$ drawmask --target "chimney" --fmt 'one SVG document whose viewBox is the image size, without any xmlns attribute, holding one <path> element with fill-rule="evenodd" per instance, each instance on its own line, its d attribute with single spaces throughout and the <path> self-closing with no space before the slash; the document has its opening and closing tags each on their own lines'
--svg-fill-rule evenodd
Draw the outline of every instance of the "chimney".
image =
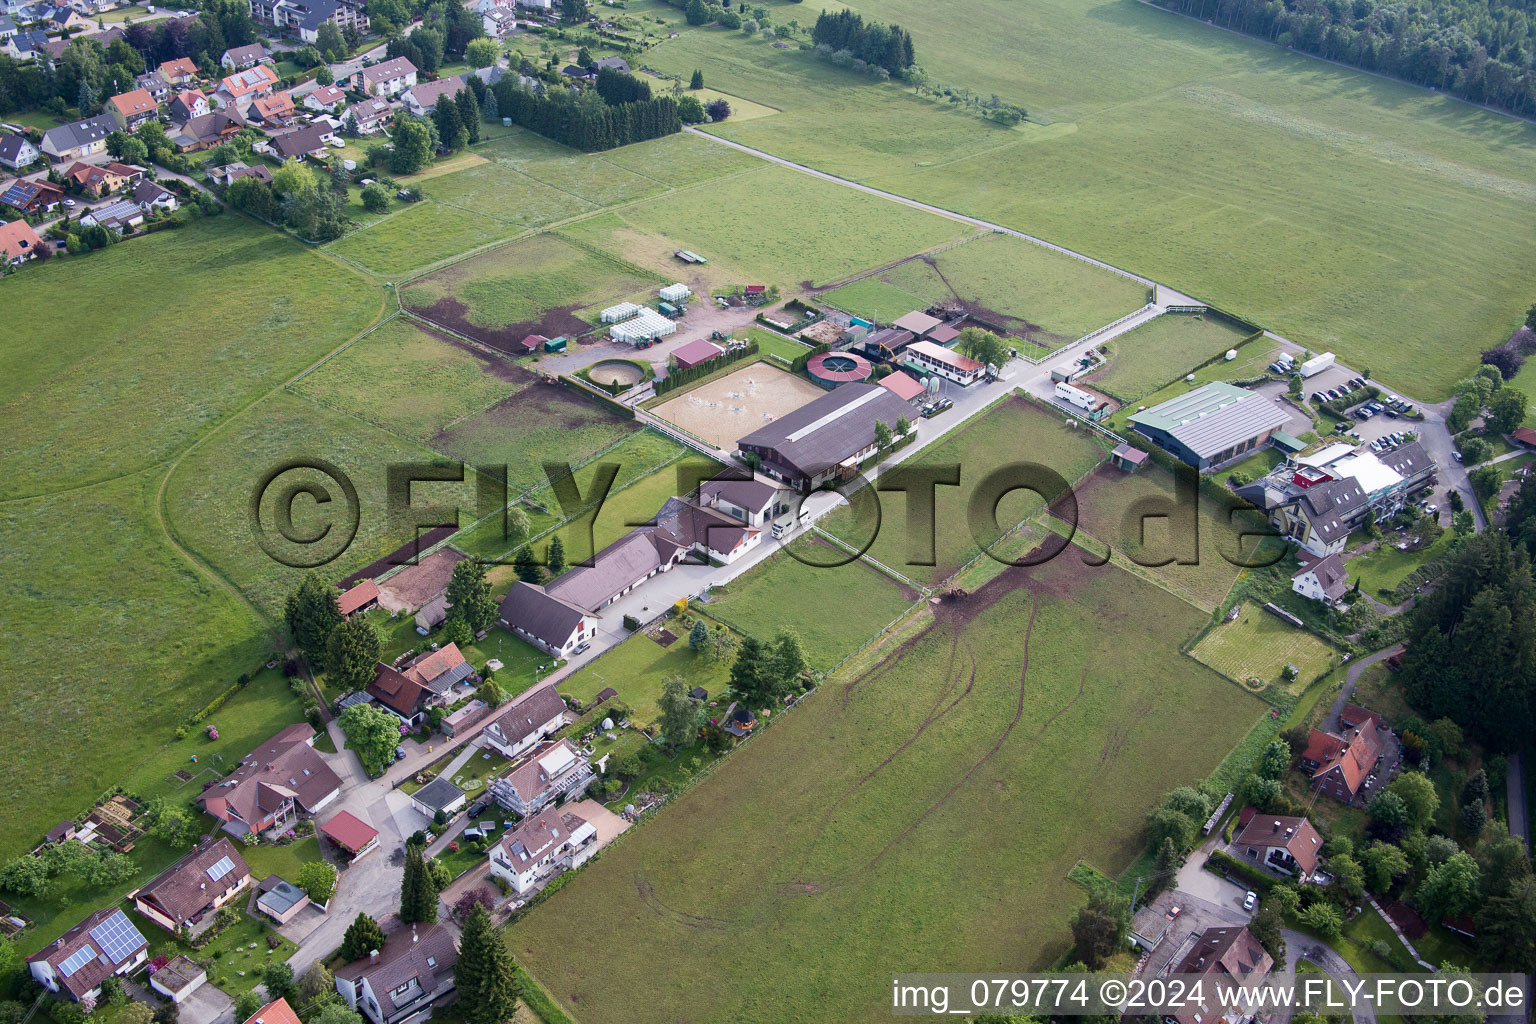
<svg viewBox="0 0 1536 1024">
<path fill-rule="evenodd" d="M 378 949 L 372 949 L 369 954 L 370 964 L 376 964 L 380 954 Z"/>
<path fill-rule="evenodd" d="M 1272 833 L 1278 833 L 1281 827 L 1281 823 L 1278 819 L 1273 822 Z"/>
<path fill-rule="evenodd" d="M 417 929 L 415 924 L 413 924 L 412 931 L 412 943 L 415 944 L 418 940 L 418 936 Z"/>
<path fill-rule="evenodd" d="M 1286 837 L 1289 839 L 1294 835 L 1295 831 L 1294 827 L 1286 829 Z"/>
</svg>

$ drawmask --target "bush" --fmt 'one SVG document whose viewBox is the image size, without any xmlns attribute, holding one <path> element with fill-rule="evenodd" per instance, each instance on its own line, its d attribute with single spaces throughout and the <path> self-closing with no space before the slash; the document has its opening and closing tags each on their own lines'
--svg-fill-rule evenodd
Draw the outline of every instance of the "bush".
<svg viewBox="0 0 1536 1024">
<path fill-rule="evenodd" d="M 364 208 L 371 213 L 382 213 L 388 209 L 389 201 L 389 193 L 379 184 L 375 183 L 364 187 L 361 192 L 361 201 Z"/>
</svg>

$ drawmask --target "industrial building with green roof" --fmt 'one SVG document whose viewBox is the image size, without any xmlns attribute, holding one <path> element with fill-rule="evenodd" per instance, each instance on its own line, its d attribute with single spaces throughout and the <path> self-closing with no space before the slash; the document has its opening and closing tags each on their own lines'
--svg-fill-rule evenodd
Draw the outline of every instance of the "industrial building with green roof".
<svg viewBox="0 0 1536 1024">
<path fill-rule="evenodd" d="M 1139 433 L 1201 471 L 1207 471 L 1250 452 L 1268 441 L 1275 432 L 1290 421 L 1289 414 L 1272 401 L 1259 394 L 1225 382 L 1210 382 L 1151 408 L 1133 414 L 1129 421 Z"/>
</svg>

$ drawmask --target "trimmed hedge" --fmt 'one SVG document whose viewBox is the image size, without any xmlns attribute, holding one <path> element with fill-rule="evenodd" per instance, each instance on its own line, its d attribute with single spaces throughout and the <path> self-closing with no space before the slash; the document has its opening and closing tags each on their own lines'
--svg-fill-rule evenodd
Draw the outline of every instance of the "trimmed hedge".
<svg viewBox="0 0 1536 1024">
<path fill-rule="evenodd" d="M 1262 869 L 1247 863 L 1220 850 L 1216 850 L 1209 855 L 1204 866 L 1206 870 L 1226 876 L 1237 875 L 1247 881 L 1256 892 L 1266 893 L 1281 881 Z"/>
<path fill-rule="evenodd" d="M 756 342 L 749 342 L 742 348 L 725 352 L 703 363 L 687 369 L 677 368 L 670 369 L 667 377 L 656 380 L 653 385 L 654 394 L 659 395 L 701 379 L 716 371 L 748 357 L 755 357 L 760 349 Z"/>
</svg>

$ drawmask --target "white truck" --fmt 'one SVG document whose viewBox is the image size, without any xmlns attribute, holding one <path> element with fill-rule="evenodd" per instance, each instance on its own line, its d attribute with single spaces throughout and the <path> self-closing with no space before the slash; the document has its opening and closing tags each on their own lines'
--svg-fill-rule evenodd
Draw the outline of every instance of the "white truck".
<svg viewBox="0 0 1536 1024">
<path fill-rule="evenodd" d="M 1086 412 L 1093 412 L 1099 403 L 1097 398 L 1093 395 L 1064 382 L 1058 382 L 1055 387 L 1055 397 L 1059 400 L 1063 401 Z"/>
<path fill-rule="evenodd" d="M 1298 369 L 1300 376 L 1304 379 L 1309 378 L 1327 369 L 1335 364 L 1335 355 L 1331 352 L 1325 352 L 1301 363 Z"/>
</svg>

